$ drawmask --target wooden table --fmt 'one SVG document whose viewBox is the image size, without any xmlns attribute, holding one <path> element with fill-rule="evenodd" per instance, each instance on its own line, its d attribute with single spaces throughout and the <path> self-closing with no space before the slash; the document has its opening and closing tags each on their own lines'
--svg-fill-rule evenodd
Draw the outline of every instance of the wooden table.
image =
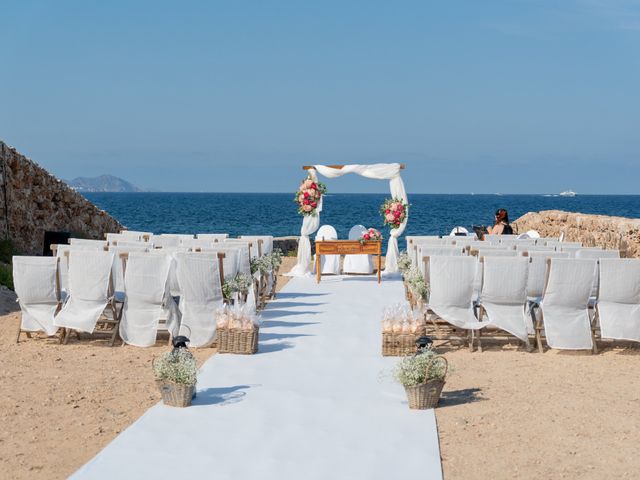
<svg viewBox="0 0 640 480">
<path fill-rule="evenodd" d="M 357 240 L 324 240 L 315 242 L 316 252 L 316 261 L 317 283 L 321 282 L 321 255 L 365 254 L 378 256 L 377 269 L 378 283 L 381 283 L 381 261 L 382 241 L 368 241 L 362 244 Z"/>
</svg>

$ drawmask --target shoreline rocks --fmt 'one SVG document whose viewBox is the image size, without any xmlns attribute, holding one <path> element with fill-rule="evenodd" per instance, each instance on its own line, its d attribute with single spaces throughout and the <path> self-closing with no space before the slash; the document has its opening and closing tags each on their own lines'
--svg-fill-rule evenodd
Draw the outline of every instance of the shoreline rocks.
<svg viewBox="0 0 640 480">
<path fill-rule="evenodd" d="M 62 231 L 93 239 L 103 239 L 106 232 L 117 232 L 124 228 L 118 221 L 105 212 L 101 210 L 63 182 L 13 148 L 0 141 L 0 226 L 2 237 L 10 239 L 18 251 L 25 254 L 36 255 L 42 254 L 45 231 Z"/>
<path fill-rule="evenodd" d="M 558 237 L 564 232 L 566 241 L 580 241 L 586 246 L 597 246 L 607 249 L 615 249 L 620 250 L 621 257 L 640 257 L 640 219 L 568 212 L 556 210 L 529 212 L 512 223 L 518 232 L 522 233 L 531 230 L 536 230 L 541 236 L 552 237 Z"/>
</svg>

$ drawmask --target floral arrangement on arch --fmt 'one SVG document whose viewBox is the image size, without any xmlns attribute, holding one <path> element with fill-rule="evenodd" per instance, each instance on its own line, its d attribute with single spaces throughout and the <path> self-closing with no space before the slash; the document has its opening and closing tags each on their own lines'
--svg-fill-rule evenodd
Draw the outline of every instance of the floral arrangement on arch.
<svg viewBox="0 0 640 480">
<path fill-rule="evenodd" d="M 380 212 L 383 217 L 384 225 L 388 225 L 392 229 L 399 228 L 401 224 L 405 221 L 407 215 L 408 205 L 398 198 L 393 198 L 389 199 L 386 199 L 381 207 Z"/>
<path fill-rule="evenodd" d="M 368 230 L 363 233 L 359 240 L 359 241 L 362 245 L 368 241 L 380 241 L 384 240 L 382 235 L 379 231 L 374 228 L 369 228 Z"/>
<path fill-rule="evenodd" d="M 314 181 L 309 175 L 301 184 L 295 195 L 294 202 L 296 202 L 298 206 L 298 213 L 302 215 L 316 215 L 318 206 L 319 206 L 322 195 L 327 191 L 326 186 L 322 183 Z"/>
</svg>

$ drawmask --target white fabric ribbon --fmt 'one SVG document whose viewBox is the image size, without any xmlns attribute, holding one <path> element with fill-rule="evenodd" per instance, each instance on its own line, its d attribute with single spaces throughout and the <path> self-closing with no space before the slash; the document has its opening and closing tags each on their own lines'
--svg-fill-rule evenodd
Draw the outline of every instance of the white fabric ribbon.
<svg viewBox="0 0 640 480">
<path fill-rule="evenodd" d="M 408 200 L 403 181 L 400 175 L 401 164 L 397 163 L 390 164 L 356 165 L 345 165 L 341 170 L 323 165 L 316 165 L 308 171 L 311 179 L 317 183 L 317 172 L 328 178 L 336 178 L 351 173 L 355 173 L 367 178 L 386 180 L 390 180 L 390 190 L 392 198 L 398 198 L 408 205 Z M 311 274 L 311 249 L 309 236 L 319 228 L 320 222 L 320 213 L 322 209 L 322 197 L 316 211 L 316 215 L 304 216 L 298 250 L 297 263 L 287 276 L 307 276 Z M 397 239 L 405 230 L 409 214 L 408 208 L 404 222 L 397 228 L 391 230 L 386 257 L 385 274 L 398 272 L 397 260 L 399 255 L 398 243 Z"/>
</svg>

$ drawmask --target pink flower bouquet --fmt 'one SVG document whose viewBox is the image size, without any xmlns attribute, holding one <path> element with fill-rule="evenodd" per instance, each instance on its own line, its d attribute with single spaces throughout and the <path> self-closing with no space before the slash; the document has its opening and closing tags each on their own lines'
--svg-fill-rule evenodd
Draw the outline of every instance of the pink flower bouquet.
<svg viewBox="0 0 640 480">
<path fill-rule="evenodd" d="M 384 225 L 388 225 L 392 229 L 399 228 L 406 218 L 408 209 L 408 205 L 399 198 L 386 199 L 381 207 L 380 212 L 383 217 Z"/>
<path fill-rule="evenodd" d="M 383 238 L 381 233 L 377 230 L 373 228 L 369 228 L 366 232 L 363 233 L 359 240 L 359 241 L 362 245 L 368 241 L 382 241 Z"/>
<path fill-rule="evenodd" d="M 307 177 L 301 184 L 295 195 L 294 200 L 298 206 L 298 213 L 302 215 L 315 215 L 322 196 L 326 191 L 326 186 L 319 182 L 315 182 L 311 177 Z"/>
</svg>

